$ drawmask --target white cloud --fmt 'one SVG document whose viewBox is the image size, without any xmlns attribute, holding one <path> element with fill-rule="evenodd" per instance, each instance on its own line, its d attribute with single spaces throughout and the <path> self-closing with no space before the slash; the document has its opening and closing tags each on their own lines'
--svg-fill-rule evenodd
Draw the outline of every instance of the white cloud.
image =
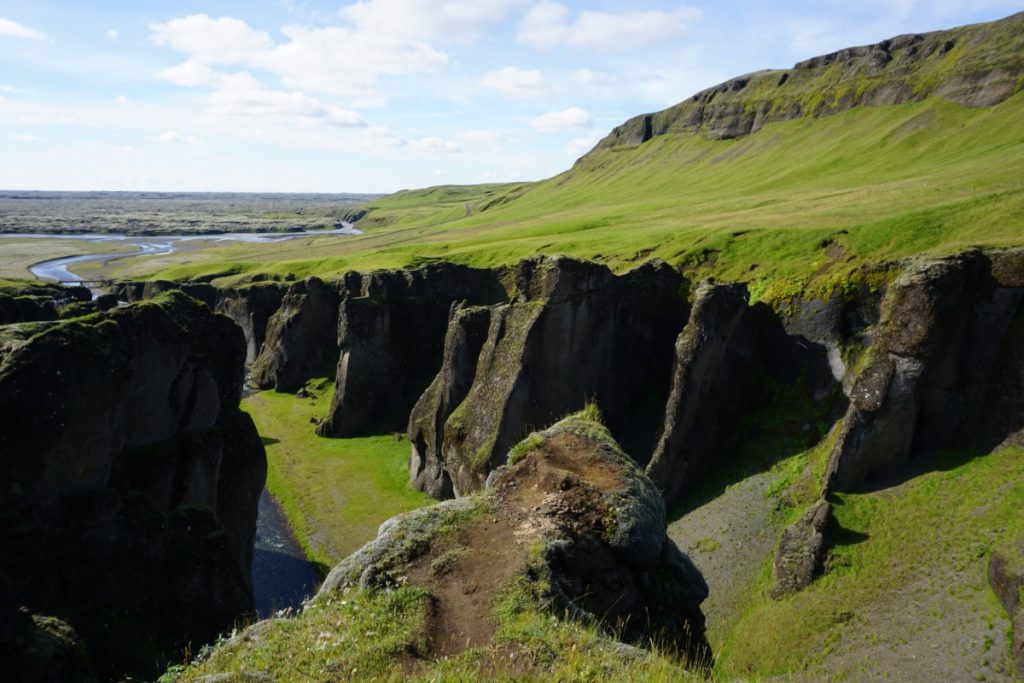
<svg viewBox="0 0 1024 683">
<path fill-rule="evenodd" d="M 164 144 L 183 143 L 193 145 L 202 144 L 202 140 L 193 136 L 187 136 L 173 130 L 169 130 L 151 139 L 154 141 Z"/>
<path fill-rule="evenodd" d="M 207 64 L 243 64 L 256 60 L 274 44 L 268 33 L 252 29 L 244 21 L 230 17 L 212 18 L 204 13 L 177 18 L 164 23 L 157 23 L 150 26 L 152 42 L 157 46 L 166 47 L 191 55 L 194 59 Z"/>
<path fill-rule="evenodd" d="M 120 95 L 114 98 L 114 103 L 118 105 L 123 105 L 129 103 L 129 98 L 124 95 Z"/>
<path fill-rule="evenodd" d="M 215 84 L 218 78 L 214 71 L 204 63 L 199 61 L 191 59 L 180 64 L 163 69 L 158 75 L 161 79 L 170 83 L 184 87 L 195 87 Z"/>
<path fill-rule="evenodd" d="M 681 6 L 669 11 L 641 11 L 613 14 L 597 11 L 583 11 L 574 21 L 568 22 L 569 10 L 566 6 L 551 0 L 542 0 L 531 8 L 520 25 L 517 37 L 519 42 L 538 48 L 566 47 L 583 48 L 607 51 L 636 49 L 668 41 L 680 37 L 692 23 L 701 18 L 701 11 L 697 8 Z"/>
<path fill-rule="evenodd" d="M 407 142 L 388 128 L 379 126 L 372 126 L 364 129 L 361 133 L 359 140 L 359 145 L 365 149 L 376 152 L 384 151 L 384 150 L 406 146 Z"/>
<path fill-rule="evenodd" d="M 553 91 L 551 84 L 546 81 L 540 71 L 535 69 L 530 70 L 509 66 L 496 71 L 487 72 L 479 83 L 483 86 L 495 90 L 508 97 L 525 99 L 530 98 L 542 97 L 549 94 Z"/>
<path fill-rule="evenodd" d="M 410 41 L 434 41 L 464 43 L 477 40 L 489 29 L 504 19 L 510 11 L 526 4 L 526 0 L 362 0 L 341 9 L 339 14 L 354 23 L 360 30 L 376 36 L 387 36 Z"/>
<path fill-rule="evenodd" d="M 367 126 L 365 120 L 356 112 L 326 103 L 298 92 L 284 92 L 262 88 L 256 81 L 247 79 L 248 74 L 238 74 L 238 82 L 216 91 L 209 96 L 210 109 L 208 113 L 215 118 L 236 120 L 249 119 L 259 122 L 285 123 L 290 125 L 307 126 L 357 127 Z"/>
<path fill-rule="evenodd" d="M 19 142 L 36 142 L 41 140 L 33 135 L 19 133 L 12 133 L 9 137 L 13 140 Z"/>
<path fill-rule="evenodd" d="M 456 153 L 463 152 L 462 147 L 455 143 L 444 140 L 438 137 L 426 137 L 421 139 L 410 141 L 408 146 L 415 152 L 421 154 L 433 154 Z"/>
<path fill-rule="evenodd" d="M 106 31 L 106 36 L 109 42 L 115 42 L 118 40 L 119 34 L 118 30 L 111 28 Z"/>
<path fill-rule="evenodd" d="M 604 86 L 613 84 L 617 81 L 615 77 L 607 73 L 601 72 L 588 68 L 581 68 L 571 73 L 571 79 L 576 83 L 586 86 Z"/>
<path fill-rule="evenodd" d="M 46 38 L 45 34 L 27 27 L 17 22 L 0 17 L 0 37 L 14 38 L 28 40 L 42 40 Z"/>
<path fill-rule="evenodd" d="M 360 28 L 330 26 L 317 28 L 287 26 L 281 29 L 287 40 L 276 44 L 267 33 L 253 29 L 243 21 L 229 17 L 213 18 L 201 13 L 151 26 L 151 40 L 156 44 L 187 54 L 187 62 L 161 71 L 160 78 L 186 87 L 217 86 L 218 75 L 211 66 L 231 66 L 264 70 L 279 77 L 285 87 L 365 100 L 380 101 L 375 85 L 381 76 L 397 76 L 439 72 L 448 66 L 448 55 L 433 48 L 428 44 L 391 33 L 378 33 Z"/>
<path fill-rule="evenodd" d="M 530 124 L 537 130 L 544 133 L 564 132 L 578 129 L 589 128 L 593 123 L 592 116 L 586 111 L 578 107 L 571 107 L 565 110 L 548 112 L 534 119 Z"/>
</svg>

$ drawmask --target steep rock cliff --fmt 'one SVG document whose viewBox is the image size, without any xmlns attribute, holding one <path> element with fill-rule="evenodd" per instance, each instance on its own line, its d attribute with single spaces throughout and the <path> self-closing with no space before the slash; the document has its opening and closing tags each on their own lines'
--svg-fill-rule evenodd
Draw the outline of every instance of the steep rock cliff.
<svg viewBox="0 0 1024 683">
<path fill-rule="evenodd" d="M 337 345 L 336 334 L 340 288 L 315 277 L 292 284 L 282 299 L 280 309 L 269 319 L 264 343 L 253 365 L 252 383 L 262 389 L 272 388 L 285 392 L 294 392 L 314 376 L 329 374 L 337 360 Z"/>
<path fill-rule="evenodd" d="M 453 303 L 492 304 L 506 299 L 497 271 L 472 268 L 445 263 L 404 270 L 347 274 L 338 316 L 338 344 L 340 352 L 333 398 L 329 413 L 316 430 L 321 436 L 344 437 L 372 428 L 379 430 L 399 430 L 405 426 L 412 401 L 423 391 L 439 368 L 451 307 Z"/>
<path fill-rule="evenodd" d="M 655 136 L 674 133 L 699 133 L 713 139 L 731 139 L 755 133 L 769 122 L 829 115 L 860 106 L 874 106 L 911 102 L 939 96 L 965 106 L 991 106 L 1021 91 L 1024 66 L 1024 12 L 999 21 L 929 33 L 903 35 L 872 45 L 849 48 L 800 62 L 791 69 L 766 70 L 744 75 L 703 91 L 685 101 L 660 112 L 634 117 L 616 128 L 598 144 L 597 149 L 639 145 Z"/>
<path fill-rule="evenodd" d="M 258 282 L 248 285 L 221 289 L 217 291 L 215 310 L 229 317 L 242 329 L 246 342 L 246 365 L 254 363 L 263 347 L 270 319 L 280 307 L 286 290 L 286 285 L 276 282 Z"/>
<path fill-rule="evenodd" d="M 7 327 L 0 337 L 0 410 L 6 426 L 0 433 L 0 542 L 12 552 L 0 554 L 1 612 L 34 615 L 10 621 L 37 625 L 55 617 L 81 638 L 93 673 L 102 679 L 128 675 L 151 676 L 184 648 L 208 642 L 253 608 L 251 568 L 258 499 L 267 471 L 264 451 L 251 419 L 237 408 L 243 379 L 244 341 L 236 325 L 188 297 L 174 291 L 152 301 L 71 321 Z M 30 672 L 46 665 L 16 645 L 32 634 L 4 633 L 7 646 L 22 654 L 8 661 Z"/>
<path fill-rule="evenodd" d="M 863 360 L 851 393 L 851 402 L 830 457 L 824 490 L 848 491 L 870 478 L 896 470 L 917 452 L 925 458 L 928 451 L 973 446 L 987 450 L 1024 429 L 1024 414 L 1019 396 L 1024 383 L 1024 367 L 1022 363 L 1021 302 L 1024 297 L 1024 254 L 1018 250 L 988 254 L 969 252 L 946 258 L 910 260 L 885 297 L 881 321 L 873 332 L 873 344 Z"/>
<path fill-rule="evenodd" d="M 532 426 L 549 423 L 593 400 L 600 405 L 611 428 L 637 460 L 645 460 L 666 393 L 672 343 L 685 318 L 685 301 L 680 295 L 684 280 L 665 263 L 650 263 L 617 277 L 603 265 L 573 259 L 541 257 L 520 262 L 516 274 L 516 301 L 483 309 L 465 308 L 454 315 L 447 338 L 442 369 L 415 407 L 409 423 L 411 478 L 416 486 L 438 497 L 461 495 L 481 488 L 489 472 L 504 463 L 510 447 L 529 432 Z"/>
</svg>

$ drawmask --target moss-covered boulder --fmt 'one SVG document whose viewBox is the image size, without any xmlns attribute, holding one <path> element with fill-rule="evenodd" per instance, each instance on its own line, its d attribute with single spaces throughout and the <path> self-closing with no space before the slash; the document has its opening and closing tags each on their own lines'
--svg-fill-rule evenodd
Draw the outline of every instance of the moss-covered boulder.
<svg viewBox="0 0 1024 683">
<path fill-rule="evenodd" d="M 667 537 L 664 502 L 651 481 L 622 450 L 590 408 L 529 437 L 516 446 L 510 462 L 492 475 L 488 490 L 395 517 L 381 526 L 378 537 L 334 568 L 313 602 L 298 617 L 260 622 L 212 652 L 207 660 L 182 673 L 185 680 L 204 680 L 202 676 L 223 675 L 228 680 L 285 680 L 297 669 L 314 681 L 339 678 L 458 680 L 493 678 L 574 680 L 585 673 L 619 681 L 654 674 L 668 680 L 687 680 L 688 673 L 665 664 L 705 666 L 711 663 L 700 605 L 708 593 L 702 576 Z M 622 640 L 646 647 L 655 642 L 660 654 L 625 645 Z"/>
</svg>

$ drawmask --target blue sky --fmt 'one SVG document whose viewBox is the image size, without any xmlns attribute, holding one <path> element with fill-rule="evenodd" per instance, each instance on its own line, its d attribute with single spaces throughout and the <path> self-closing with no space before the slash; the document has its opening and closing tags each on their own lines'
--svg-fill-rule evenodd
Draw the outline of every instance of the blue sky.
<svg viewBox="0 0 1024 683">
<path fill-rule="evenodd" d="M 244 2 L 93 2 L 0 0 L 0 189 L 382 192 L 438 184 L 540 179 L 562 171 L 613 127 L 634 114 L 661 109 L 727 78 L 761 68 L 787 67 L 809 56 L 897 35 L 995 19 L 1024 9 L 1020 1 L 897 0 L 753 2 L 570 2 L 566 0 L 340 0 L 251 0 Z"/>
</svg>

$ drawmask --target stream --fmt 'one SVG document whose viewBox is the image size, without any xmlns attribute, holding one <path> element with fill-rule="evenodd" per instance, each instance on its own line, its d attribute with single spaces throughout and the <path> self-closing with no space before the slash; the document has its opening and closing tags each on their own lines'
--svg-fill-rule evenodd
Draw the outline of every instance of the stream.
<svg viewBox="0 0 1024 683">
<path fill-rule="evenodd" d="M 2 234 L 0 238 L 49 239 L 97 243 L 115 243 L 136 247 L 138 251 L 126 253 L 107 253 L 76 255 L 47 260 L 32 265 L 29 269 L 37 278 L 62 283 L 77 283 L 83 279 L 70 270 L 70 266 L 97 261 L 108 261 L 154 255 L 162 255 L 175 252 L 181 243 L 202 240 L 217 242 L 273 243 L 308 237 L 347 235 L 358 235 L 363 233 L 346 222 L 338 229 L 284 233 L 227 233 L 211 235 L 165 236 L 158 237 L 117 234 L 89 234 L 59 235 L 39 233 L 13 234 Z"/>
</svg>

